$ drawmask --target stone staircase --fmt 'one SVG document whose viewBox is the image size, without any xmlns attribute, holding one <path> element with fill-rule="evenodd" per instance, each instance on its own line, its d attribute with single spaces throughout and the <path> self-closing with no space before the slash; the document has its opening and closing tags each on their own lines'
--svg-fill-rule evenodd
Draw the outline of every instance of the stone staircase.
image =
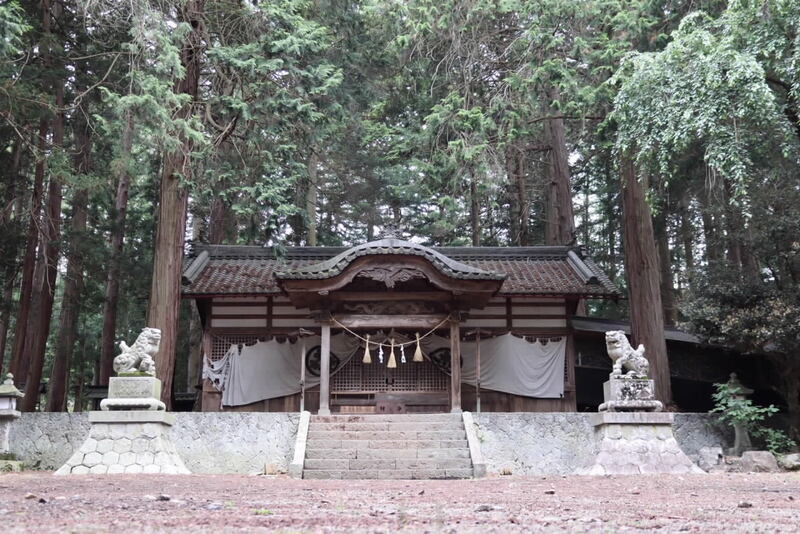
<svg viewBox="0 0 800 534">
<path fill-rule="evenodd" d="M 460 414 L 394 414 L 390 415 L 346 415 L 312 416 L 309 425 L 302 477 L 306 479 L 441 479 L 472 478 L 474 473 L 464 423 Z"/>
</svg>

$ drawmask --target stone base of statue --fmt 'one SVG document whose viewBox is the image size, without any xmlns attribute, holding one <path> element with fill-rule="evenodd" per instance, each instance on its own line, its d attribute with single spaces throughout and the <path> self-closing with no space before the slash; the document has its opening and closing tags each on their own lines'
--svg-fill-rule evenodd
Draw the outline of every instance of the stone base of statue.
<svg viewBox="0 0 800 534">
<path fill-rule="evenodd" d="M 112 474 L 133 473 L 190 474 L 185 466 L 169 436 L 169 431 L 174 421 L 174 415 L 166 412 L 164 404 L 159 400 L 161 389 L 160 380 L 149 376 L 124 376 L 111 378 L 109 385 L 109 397 L 101 402 L 101 410 L 88 413 L 91 427 L 89 436 L 77 451 L 55 474 Z"/>
<path fill-rule="evenodd" d="M 161 394 L 161 381 L 152 376 L 118 376 L 109 379 L 108 397 L 100 402 L 100 408 L 104 411 L 129 410 L 166 410 L 165 404 L 160 400 Z"/>
<path fill-rule="evenodd" d="M 598 448 L 597 456 L 591 465 L 576 472 L 582 475 L 672 474 L 705 473 L 692 462 L 679 447 L 672 430 L 673 414 L 661 412 L 603 412 L 597 414 L 594 424 Z"/>
<path fill-rule="evenodd" d="M 603 412 L 660 412 L 663 408 L 663 404 L 654 397 L 654 381 L 646 378 L 612 374 L 604 384 L 604 403 L 598 407 L 598 411 Z"/>
</svg>

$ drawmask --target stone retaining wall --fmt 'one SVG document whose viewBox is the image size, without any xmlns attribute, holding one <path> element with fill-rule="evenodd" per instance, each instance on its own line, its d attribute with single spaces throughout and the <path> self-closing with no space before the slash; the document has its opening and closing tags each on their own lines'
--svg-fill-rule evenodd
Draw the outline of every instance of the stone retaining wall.
<svg viewBox="0 0 800 534">
<path fill-rule="evenodd" d="M 517 475 L 550 475 L 569 474 L 591 465 L 598 451 L 598 445 L 592 424 L 593 413 L 485 413 L 473 415 L 482 452 L 489 473 L 507 473 Z M 733 440 L 732 432 L 715 422 L 714 418 L 708 414 L 688 413 L 677 413 L 673 426 L 674 435 L 681 448 L 693 461 L 697 461 L 699 450 L 703 447 L 729 445 Z"/>
<path fill-rule="evenodd" d="M 245 473 L 263 472 L 264 468 L 280 472 L 286 471 L 291 460 L 299 419 L 299 413 L 175 413 L 176 421 L 171 430 L 171 438 L 186 467 L 193 473 Z M 568 474 L 591 463 L 597 450 L 590 413 L 485 413 L 473 415 L 482 452 L 489 473 L 499 473 L 505 470 L 513 474 Z M 11 451 L 24 461 L 28 468 L 54 470 L 64 464 L 81 445 L 89 433 L 88 414 L 44 413 L 25 413 L 12 426 L 10 436 Z M 695 461 L 702 446 L 729 446 L 732 442 L 732 433 L 721 427 L 708 414 L 676 414 L 673 429 L 681 449 Z"/>
<path fill-rule="evenodd" d="M 185 465 L 191 472 L 212 474 L 264 472 L 265 466 L 271 471 L 286 471 L 292 456 L 299 418 L 299 413 L 175 413 L 176 421 L 170 431 L 172 440 Z M 10 436 L 11 451 L 30 468 L 49 470 L 59 469 L 83 443 L 89 432 L 88 414 L 44 413 L 24 413 L 12 426 Z"/>
</svg>

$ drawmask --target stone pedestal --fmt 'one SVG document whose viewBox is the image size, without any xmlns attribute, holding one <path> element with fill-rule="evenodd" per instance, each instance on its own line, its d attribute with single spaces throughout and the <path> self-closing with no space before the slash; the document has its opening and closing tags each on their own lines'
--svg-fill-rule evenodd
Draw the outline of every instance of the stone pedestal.
<svg viewBox="0 0 800 534">
<path fill-rule="evenodd" d="M 101 410 L 165 410 L 165 404 L 160 400 L 161 392 L 161 381 L 151 376 L 121 376 L 109 378 L 108 398 L 101 400 L 100 406 Z"/>
<path fill-rule="evenodd" d="M 190 474 L 169 437 L 169 430 L 175 420 L 173 415 L 163 411 L 131 411 L 95 411 L 88 413 L 91 427 L 89 436 L 79 449 L 61 468 L 56 471 L 56 475 L 75 474 L 110 474 L 133 473 Z"/>
<path fill-rule="evenodd" d="M 18 410 L 0 410 L 0 454 L 8 453 L 10 449 L 9 442 L 9 436 L 11 424 L 14 420 L 19 418 L 21 414 Z"/>
<path fill-rule="evenodd" d="M 88 413 L 91 427 L 89 436 L 79 449 L 56 473 L 60 475 L 69 474 L 110 474 L 133 473 L 190 474 L 169 437 L 169 430 L 174 421 L 174 416 L 166 412 L 164 403 L 160 401 L 161 381 L 149 376 L 124 376 L 111 378 L 109 385 L 109 398 L 101 400 L 101 410 Z"/>
<path fill-rule="evenodd" d="M 604 384 L 604 403 L 598 407 L 598 412 L 660 412 L 663 408 L 663 404 L 654 397 L 654 381 L 646 378 L 638 378 L 612 374 Z"/>
<path fill-rule="evenodd" d="M 673 414 L 660 412 L 606 412 L 597 414 L 594 426 L 599 451 L 591 466 L 578 470 L 577 474 L 589 475 L 626 474 L 671 474 L 704 473 L 682 451 L 674 437 L 672 430 Z"/>
</svg>

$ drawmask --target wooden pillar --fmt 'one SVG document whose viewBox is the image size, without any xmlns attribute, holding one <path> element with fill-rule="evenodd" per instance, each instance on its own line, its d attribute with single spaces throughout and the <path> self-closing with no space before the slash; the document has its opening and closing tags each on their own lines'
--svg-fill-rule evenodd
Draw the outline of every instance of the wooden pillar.
<svg viewBox="0 0 800 534">
<path fill-rule="evenodd" d="M 481 382 L 481 371 L 480 336 L 480 330 L 478 329 L 476 333 L 476 413 L 481 413 L 481 400 L 480 396 Z"/>
<path fill-rule="evenodd" d="M 320 376 L 320 397 L 318 415 L 330 415 L 329 399 L 330 395 L 330 323 L 322 323 L 321 328 L 321 353 Z"/>
<path fill-rule="evenodd" d="M 300 386 L 301 386 L 299 411 L 301 412 L 305 410 L 305 400 L 306 378 L 305 376 L 306 360 L 307 353 L 306 348 L 306 341 L 303 337 L 302 342 L 301 352 L 300 371 Z"/>
<path fill-rule="evenodd" d="M 451 413 L 461 413 L 461 359 L 460 336 L 460 327 L 458 318 L 454 317 L 450 319 L 451 368 Z"/>
</svg>

